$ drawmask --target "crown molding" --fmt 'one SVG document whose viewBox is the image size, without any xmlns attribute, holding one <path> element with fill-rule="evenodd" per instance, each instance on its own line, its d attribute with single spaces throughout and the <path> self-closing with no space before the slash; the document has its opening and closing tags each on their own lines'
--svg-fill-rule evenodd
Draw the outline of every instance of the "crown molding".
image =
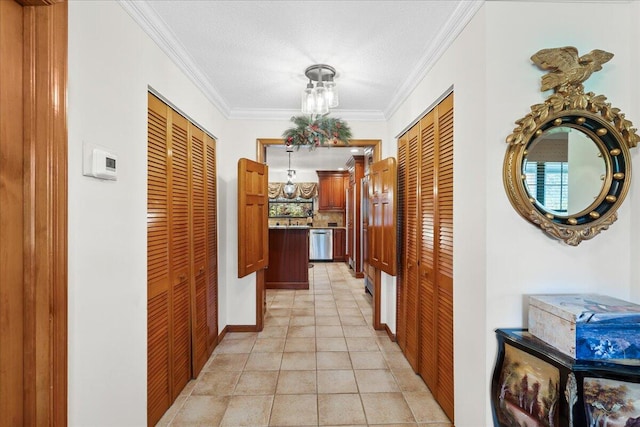
<svg viewBox="0 0 640 427">
<path fill-rule="evenodd" d="M 234 120 L 263 120 L 276 121 L 278 120 L 289 121 L 292 116 L 297 116 L 301 115 L 300 110 L 278 109 L 232 109 L 228 119 Z M 331 114 L 339 117 L 345 120 L 352 121 L 368 121 L 372 122 L 381 121 L 386 121 L 384 114 L 380 111 L 342 110 L 337 109 L 331 110 Z"/>
<path fill-rule="evenodd" d="M 431 44 L 407 79 L 400 85 L 391 101 L 384 112 L 384 116 L 388 119 L 396 112 L 401 105 L 424 78 L 442 55 L 451 45 L 456 38 L 462 31 L 485 2 L 485 0 L 475 0 L 473 1 L 464 1 L 460 2 L 453 14 L 446 23 Z"/>
<path fill-rule="evenodd" d="M 208 100 L 226 117 L 229 117 L 231 109 L 227 103 L 209 81 L 202 73 L 191 58 L 190 56 L 166 24 L 149 5 L 146 1 L 140 0 L 136 1 L 124 0 L 118 0 L 118 2 L 123 8 L 143 30 L 159 47 L 186 75 L 203 93 Z"/>
</svg>

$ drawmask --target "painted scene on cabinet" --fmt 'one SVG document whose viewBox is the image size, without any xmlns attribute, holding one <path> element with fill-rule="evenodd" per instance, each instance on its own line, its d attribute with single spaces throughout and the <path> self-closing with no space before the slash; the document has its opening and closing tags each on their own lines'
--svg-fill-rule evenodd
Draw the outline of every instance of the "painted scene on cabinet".
<svg viewBox="0 0 640 427">
<path fill-rule="evenodd" d="M 500 425 L 518 427 L 522 426 L 535 427 L 541 426 L 550 427 L 557 426 L 559 422 L 558 408 L 560 373 L 557 368 L 523 351 L 505 344 L 505 353 L 500 376 L 497 414 Z"/>
<path fill-rule="evenodd" d="M 640 384 L 611 379 L 597 378 L 585 378 L 583 388 L 583 399 L 589 427 L 640 427 Z"/>
</svg>

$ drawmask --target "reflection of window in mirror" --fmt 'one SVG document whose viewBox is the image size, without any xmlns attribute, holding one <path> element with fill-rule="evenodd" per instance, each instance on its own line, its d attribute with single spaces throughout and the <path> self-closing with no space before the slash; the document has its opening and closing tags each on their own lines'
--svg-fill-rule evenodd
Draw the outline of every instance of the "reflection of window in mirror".
<svg viewBox="0 0 640 427">
<path fill-rule="evenodd" d="M 545 210 L 568 215 L 573 215 L 584 210 L 591 205 L 598 196 L 602 188 L 603 183 L 601 177 L 606 171 L 606 166 L 597 144 L 585 133 L 567 126 L 560 126 L 546 131 L 529 145 L 523 166 L 523 172 L 526 177 L 526 187 L 530 197 L 534 197 Z"/>
<path fill-rule="evenodd" d="M 566 212 L 568 205 L 568 162 L 526 162 L 525 168 L 526 180 L 527 186 L 530 194 L 534 196 L 538 202 L 548 210 L 552 210 L 556 212 Z"/>
</svg>

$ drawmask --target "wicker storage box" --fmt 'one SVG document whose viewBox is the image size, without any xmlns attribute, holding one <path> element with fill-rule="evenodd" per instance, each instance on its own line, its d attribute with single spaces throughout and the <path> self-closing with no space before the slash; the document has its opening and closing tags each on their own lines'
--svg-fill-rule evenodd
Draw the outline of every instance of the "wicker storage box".
<svg viewBox="0 0 640 427">
<path fill-rule="evenodd" d="M 595 294 L 554 294 L 550 295 L 531 295 L 529 301 L 529 332 L 549 344 L 571 357 L 578 360 L 611 359 L 640 359 L 640 305 L 607 296 Z"/>
</svg>

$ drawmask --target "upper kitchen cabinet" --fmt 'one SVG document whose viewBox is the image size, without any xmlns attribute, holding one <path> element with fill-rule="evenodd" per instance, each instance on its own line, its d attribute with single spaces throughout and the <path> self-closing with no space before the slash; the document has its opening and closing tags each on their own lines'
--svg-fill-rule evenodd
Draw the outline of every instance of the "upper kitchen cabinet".
<svg viewBox="0 0 640 427">
<path fill-rule="evenodd" d="M 348 184 L 349 176 L 347 171 L 317 171 L 319 179 L 318 192 L 318 211 L 323 211 L 344 212 L 345 208 L 345 189 Z"/>
</svg>

